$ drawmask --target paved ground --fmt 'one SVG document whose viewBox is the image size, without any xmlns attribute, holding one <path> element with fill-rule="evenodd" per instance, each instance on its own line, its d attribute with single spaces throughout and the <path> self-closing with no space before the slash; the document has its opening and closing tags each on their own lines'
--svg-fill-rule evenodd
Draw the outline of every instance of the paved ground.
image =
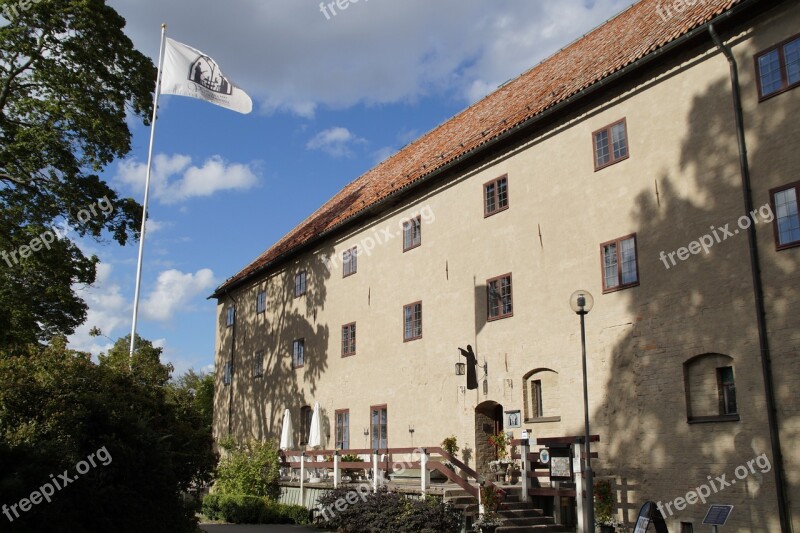
<svg viewBox="0 0 800 533">
<path fill-rule="evenodd" d="M 208 524 L 200 524 L 200 529 L 207 533 L 305 533 L 309 532 L 322 533 L 323 530 L 301 526 L 291 525 L 230 525 Z"/>
</svg>

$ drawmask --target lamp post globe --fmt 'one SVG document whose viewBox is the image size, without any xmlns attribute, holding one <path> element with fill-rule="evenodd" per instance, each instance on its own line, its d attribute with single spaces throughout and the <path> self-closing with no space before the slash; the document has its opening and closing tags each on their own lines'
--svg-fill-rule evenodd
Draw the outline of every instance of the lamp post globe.
<svg viewBox="0 0 800 533">
<path fill-rule="evenodd" d="M 587 499 L 586 506 L 586 523 L 583 531 L 593 532 L 595 527 L 593 483 L 593 473 L 591 465 L 591 452 L 588 395 L 588 387 L 586 353 L 585 316 L 593 309 L 594 300 L 591 294 L 585 290 L 576 290 L 570 297 L 570 306 L 573 311 L 580 316 L 582 359 L 583 381 L 584 411 L 585 466 L 584 473 Z"/>
</svg>

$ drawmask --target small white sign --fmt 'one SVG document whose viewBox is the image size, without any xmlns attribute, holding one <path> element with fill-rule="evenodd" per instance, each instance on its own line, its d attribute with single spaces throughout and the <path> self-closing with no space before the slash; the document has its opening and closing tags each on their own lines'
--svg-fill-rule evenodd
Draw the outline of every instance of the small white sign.
<svg viewBox="0 0 800 533">
<path fill-rule="evenodd" d="M 522 440 L 527 440 L 529 437 L 528 431 L 526 430 L 522 430 L 521 437 Z"/>
</svg>

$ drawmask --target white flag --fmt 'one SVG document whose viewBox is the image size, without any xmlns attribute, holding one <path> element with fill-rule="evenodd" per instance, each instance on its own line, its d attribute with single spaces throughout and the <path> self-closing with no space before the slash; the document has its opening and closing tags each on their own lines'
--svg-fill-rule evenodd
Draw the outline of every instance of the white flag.
<svg viewBox="0 0 800 533">
<path fill-rule="evenodd" d="M 162 94 L 171 94 L 191 97 L 199 99 L 245 114 L 252 112 L 252 100 L 245 92 L 234 85 L 222 72 L 215 61 L 210 57 L 195 49 L 171 39 L 167 38 L 162 75 Z"/>
</svg>

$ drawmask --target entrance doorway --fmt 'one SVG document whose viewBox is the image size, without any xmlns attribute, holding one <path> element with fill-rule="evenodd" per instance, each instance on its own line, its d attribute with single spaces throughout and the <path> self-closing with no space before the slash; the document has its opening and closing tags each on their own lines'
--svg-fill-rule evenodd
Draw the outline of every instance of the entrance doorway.
<svg viewBox="0 0 800 533">
<path fill-rule="evenodd" d="M 482 477 L 488 477 L 491 473 L 489 466 L 489 462 L 497 459 L 497 451 L 493 445 L 488 440 L 491 436 L 503 431 L 503 406 L 493 401 L 487 401 L 478 405 L 475 410 L 475 439 L 476 461 L 476 470 Z"/>
</svg>

